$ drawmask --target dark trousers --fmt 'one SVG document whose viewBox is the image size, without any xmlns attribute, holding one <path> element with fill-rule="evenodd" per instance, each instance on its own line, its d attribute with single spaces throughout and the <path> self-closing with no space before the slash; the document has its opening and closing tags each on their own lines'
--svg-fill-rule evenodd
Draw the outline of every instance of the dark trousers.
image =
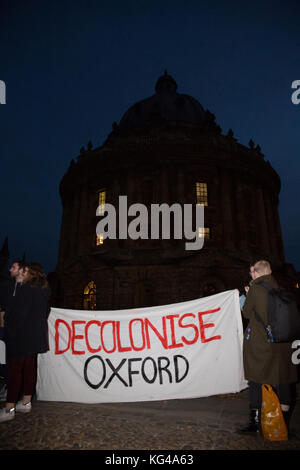
<svg viewBox="0 0 300 470">
<path fill-rule="evenodd" d="M 23 385 L 23 395 L 33 395 L 36 386 L 37 376 L 37 355 L 33 354 L 23 358 L 10 360 L 8 364 L 7 401 L 9 403 L 17 403 Z"/>
<path fill-rule="evenodd" d="M 276 393 L 279 399 L 280 404 L 292 405 L 295 397 L 294 396 L 295 392 L 294 391 L 294 384 L 282 384 L 274 386 L 274 388 Z M 248 394 L 249 392 L 250 409 L 261 409 L 262 403 L 262 385 L 254 382 L 249 382 L 249 387 Z"/>
</svg>

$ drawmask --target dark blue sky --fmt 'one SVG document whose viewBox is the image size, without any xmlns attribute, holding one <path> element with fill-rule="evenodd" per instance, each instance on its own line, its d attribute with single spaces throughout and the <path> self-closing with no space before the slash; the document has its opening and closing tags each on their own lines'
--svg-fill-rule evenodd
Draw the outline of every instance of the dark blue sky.
<svg viewBox="0 0 300 470">
<path fill-rule="evenodd" d="M 300 210 L 299 206 L 300 168 L 300 106 L 292 103 L 292 82 L 300 79 L 300 3 L 296 1 L 244 1 L 140 0 L 136 1 L 68 0 L 54 1 L 22 0 L 0 0 L 0 79 L 6 82 L 6 105 L 0 105 L 1 207 L 0 246 L 8 235 L 11 255 L 20 258 L 25 250 L 27 259 L 40 261 L 48 272 L 56 268 L 61 214 L 61 205 L 58 190 L 59 183 L 70 162 L 90 139 L 95 147 L 101 145 L 111 130 L 113 121 L 119 121 L 130 105 L 153 94 L 156 81 L 166 68 L 178 83 L 178 93 L 188 93 L 216 115 L 216 120 L 225 134 L 231 127 L 240 143 L 247 145 L 251 137 L 281 177 L 280 212 L 286 259 L 300 271 Z"/>
</svg>

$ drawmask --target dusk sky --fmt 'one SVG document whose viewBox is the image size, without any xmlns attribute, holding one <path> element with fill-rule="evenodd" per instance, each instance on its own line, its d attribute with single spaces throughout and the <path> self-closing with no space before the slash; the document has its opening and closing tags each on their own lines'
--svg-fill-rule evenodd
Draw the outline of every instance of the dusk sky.
<svg viewBox="0 0 300 470">
<path fill-rule="evenodd" d="M 178 92 L 192 96 L 213 113 L 224 134 L 231 128 L 239 142 L 247 146 L 250 139 L 260 145 L 262 152 L 281 178 L 280 213 L 286 259 L 300 272 L 300 209 L 299 205 L 300 171 L 300 106 L 292 103 L 292 82 L 300 79 L 300 1 L 256 1 L 128 0 L 124 1 L 80 0 L 0 0 L 0 79 L 6 84 L 6 104 L 0 106 L 1 206 L 0 249 L 7 235 L 11 257 L 22 257 L 25 251 L 27 260 L 41 262 L 47 272 L 54 271 L 57 261 L 62 209 L 59 194 L 59 184 L 72 159 L 76 159 L 82 147 L 91 140 L 94 148 L 102 145 L 111 130 L 114 120 L 118 123 L 130 105 L 153 94 L 156 81 L 166 68 L 178 84 Z"/>
</svg>

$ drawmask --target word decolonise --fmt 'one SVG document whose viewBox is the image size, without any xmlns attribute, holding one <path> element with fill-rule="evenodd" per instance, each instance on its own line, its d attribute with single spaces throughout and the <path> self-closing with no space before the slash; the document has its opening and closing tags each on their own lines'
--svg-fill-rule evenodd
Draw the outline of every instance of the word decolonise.
<svg viewBox="0 0 300 470">
<path fill-rule="evenodd" d="M 161 317 L 161 326 L 160 330 L 147 318 L 135 318 L 130 320 L 124 329 L 124 321 L 122 321 L 122 331 L 120 320 L 106 320 L 102 322 L 96 319 L 88 321 L 82 320 L 72 320 L 70 323 L 62 319 L 56 319 L 55 324 L 55 355 L 62 354 L 71 349 L 72 354 L 77 355 L 83 355 L 87 353 L 96 353 L 102 350 L 107 354 L 111 354 L 115 352 L 141 351 L 147 349 L 151 349 L 151 344 L 150 331 L 152 331 L 161 344 L 164 349 L 172 349 L 194 344 L 199 340 L 203 343 L 221 339 L 221 335 L 217 335 L 209 337 L 206 336 L 206 329 L 215 327 L 215 323 L 205 323 L 203 316 L 220 311 L 219 308 L 196 313 L 190 313 L 165 315 Z M 193 330 L 193 335 L 190 339 L 184 335 L 180 335 L 178 331 L 183 331 L 187 329 Z M 60 345 L 61 332 L 64 338 L 67 333 L 67 341 L 61 349 Z M 98 344 L 93 344 L 95 337 L 98 339 Z M 78 334 L 79 325 L 83 334 Z M 187 318 L 191 321 L 188 323 L 184 322 Z"/>
<path fill-rule="evenodd" d="M 126 387 L 134 385 L 133 376 L 140 375 L 145 383 L 152 384 L 156 382 L 162 384 L 166 381 L 170 383 L 179 383 L 187 377 L 189 370 L 189 362 L 187 358 L 178 354 L 174 355 L 158 356 L 158 351 L 175 349 L 193 345 L 197 342 L 206 343 L 213 341 L 221 340 L 221 335 L 210 335 L 208 330 L 216 326 L 212 321 L 204 322 L 208 315 L 219 312 L 221 308 L 217 308 L 196 313 L 170 314 L 156 318 L 155 325 L 153 318 L 133 318 L 129 320 L 109 320 L 101 321 L 96 318 L 88 321 L 82 320 L 74 320 L 68 321 L 58 318 L 55 322 L 55 355 L 60 355 L 68 352 L 75 356 L 88 355 L 84 365 L 84 380 L 92 389 L 98 389 L 101 385 L 105 390 L 115 378 Z M 121 358 L 120 354 L 131 352 L 134 357 Z M 146 357 L 137 357 L 137 352 L 148 351 Z M 91 378 L 96 376 L 98 381 L 94 383 Z M 113 361 L 105 355 L 112 355 Z M 97 354 L 101 351 L 101 355 Z"/>
</svg>

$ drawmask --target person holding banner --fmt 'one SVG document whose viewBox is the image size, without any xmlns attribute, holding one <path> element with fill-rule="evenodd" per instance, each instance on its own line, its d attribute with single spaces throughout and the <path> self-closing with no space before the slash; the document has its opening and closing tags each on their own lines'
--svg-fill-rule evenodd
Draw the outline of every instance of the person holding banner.
<svg viewBox="0 0 300 470">
<path fill-rule="evenodd" d="M 292 403 L 292 384 L 297 383 L 297 371 L 296 367 L 291 360 L 291 347 L 290 343 L 283 343 L 277 344 L 268 342 L 265 331 L 261 323 L 256 319 L 255 310 L 266 323 L 267 320 L 268 304 L 268 291 L 263 287 L 259 285 L 262 281 L 274 288 L 278 288 L 278 284 L 272 275 L 271 267 L 268 261 L 262 260 L 255 263 L 253 272 L 251 274 L 253 281 L 251 285 L 243 307 L 242 313 L 245 318 L 249 320 L 244 336 L 243 351 L 244 373 L 249 385 L 250 417 L 249 424 L 245 427 L 237 430 L 241 434 L 252 434 L 260 431 L 260 413 L 262 401 L 262 393 L 261 388 L 262 384 L 269 384 L 273 386 L 278 394 L 282 410 L 286 420 L 288 422 L 290 415 L 290 407 Z"/>
<path fill-rule="evenodd" d="M 7 400 L 5 408 L 0 413 L 0 422 L 11 421 L 15 416 L 15 411 L 26 413 L 31 412 L 31 400 L 35 389 L 37 377 L 37 354 L 45 352 L 49 350 L 47 332 L 47 318 L 50 310 L 49 305 L 50 291 L 46 277 L 41 266 L 37 263 L 31 263 L 33 264 L 22 267 L 16 279 L 21 285 L 13 296 L 6 295 L 5 314 L 5 335 L 8 369 Z M 22 381 L 22 377 L 24 381 L 23 396 L 23 400 L 17 403 L 18 398 L 21 391 Z"/>
<path fill-rule="evenodd" d="M 1 283 L 0 290 L 0 339 L 5 345 L 4 331 L 5 318 L 5 314 L 3 305 L 6 303 L 4 299 L 15 296 L 19 288 L 22 284 L 22 282 L 18 276 L 22 276 L 23 271 L 26 267 L 23 261 L 17 259 L 13 261 L 13 262 L 9 271 L 10 273 L 10 279 L 6 280 Z M 1 375 L 4 380 L 4 384 L 0 392 L 0 400 L 6 400 L 7 390 L 8 369 L 7 364 L 5 358 L 1 365 Z M 4 358 L 5 356 L 5 346 L 4 347 Z"/>
</svg>

